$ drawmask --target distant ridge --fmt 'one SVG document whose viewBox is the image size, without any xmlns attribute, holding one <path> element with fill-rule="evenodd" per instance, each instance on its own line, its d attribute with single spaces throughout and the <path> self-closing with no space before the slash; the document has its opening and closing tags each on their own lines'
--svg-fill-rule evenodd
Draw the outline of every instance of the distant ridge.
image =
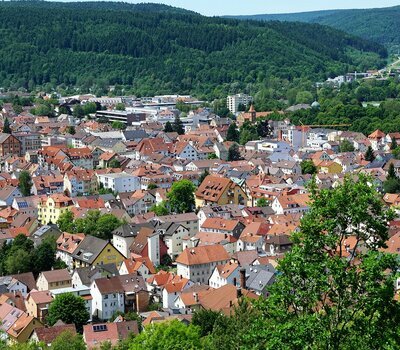
<svg viewBox="0 0 400 350">
<path fill-rule="evenodd" d="M 186 10 L 158 4 L 133 4 L 109 2 L 54 2 L 32 1 L 10 2 L 0 2 L 0 88 L 11 89 L 25 88 L 29 90 L 44 87 L 48 90 L 55 89 L 60 85 L 101 92 L 111 85 L 129 86 L 136 94 L 144 96 L 167 93 L 191 94 L 208 99 L 225 96 L 233 91 L 244 91 L 255 92 L 275 79 L 289 83 L 299 79 L 305 81 L 319 81 L 351 71 L 378 68 L 384 65 L 387 52 L 383 46 L 319 24 L 244 21 L 204 16 Z"/>
<path fill-rule="evenodd" d="M 226 16 L 226 17 L 244 20 L 273 21 L 295 21 L 309 23 L 317 23 L 330 26 L 364 38 L 384 45 L 392 52 L 398 53 L 400 46 L 400 6 L 393 7 L 366 9 L 334 10 L 319 11 L 285 14 L 266 14 L 243 16 Z"/>
</svg>

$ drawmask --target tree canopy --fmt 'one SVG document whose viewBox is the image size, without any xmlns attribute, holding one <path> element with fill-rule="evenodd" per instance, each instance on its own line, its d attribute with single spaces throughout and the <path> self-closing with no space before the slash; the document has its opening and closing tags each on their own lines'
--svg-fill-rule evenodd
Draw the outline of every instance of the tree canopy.
<svg viewBox="0 0 400 350">
<path fill-rule="evenodd" d="M 75 324 L 78 331 L 82 332 L 83 327 L 89 319 L 90 315 L 86 308 L 85 300 L 79 296 L 77 296 L 71 293 L 64 293 L 56 296 L 49 306 L 47 321 L 50 325 L 54 325 L 58 320 L 62 320 L 65 324 Z"/>
</svg>

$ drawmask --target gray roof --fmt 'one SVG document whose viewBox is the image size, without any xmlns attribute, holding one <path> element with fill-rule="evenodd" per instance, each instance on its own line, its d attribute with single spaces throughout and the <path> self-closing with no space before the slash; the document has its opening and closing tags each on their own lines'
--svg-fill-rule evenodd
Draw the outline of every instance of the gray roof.
<svg viewBox="0 0 400 350">
<path fill-rule="evenodd" d="M 119 227 L 113 231 L 113 234 L 122 237 L 136 237 L 138 234 L 141 228 L 146 227 L 150 228 L 154 228 L 154 225 L 151 223 L 144 223 L 140 224 L 125 224 Z"/>
<path fill-rule="evenodd" d="M 126 141 L 136 140 L 140 140 L 148 137 L 148 135 L 145 130 L 126 130 L 122 132 L 123 136 Z"/>
<path fill-rule="evenodd" d="M 87 235 L 74 252 L 73 255 L 74 258 L 90 264 L 92 263 L 106 246 L 109 242 L 90 235 Z"/>
<path fill-rule="evenodd" d="M 118 270 L 115 265 L 116 264 L 105 264 L 103 265 L 98 265 L 94 267 L 87 267 L 79 268 L 75 270 L 75 273 L 77 273 L 83 285 L 90 286 L 94 279 L 110 276 L 118 276 L 119 274 Z"/>
<path fill-rule="evenodd" d="M 275 269 L 269 264 L 264 266 L 250 266 L 246 268 L 246 275 L 248 275 L 246 283 L 246 288 L 260 294 L 267 294 L 266 287 L 274 283 L 275 279 Z"/>
</svg>

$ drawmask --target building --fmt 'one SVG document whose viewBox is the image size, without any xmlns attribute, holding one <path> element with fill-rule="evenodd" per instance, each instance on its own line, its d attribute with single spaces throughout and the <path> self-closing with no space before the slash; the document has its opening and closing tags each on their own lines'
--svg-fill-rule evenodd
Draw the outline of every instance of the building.
<svg viewBox="0 0 400 350">
<path fill-rule="evenodd" d="M 143 277 L 136 273 L 128 275 L 100 278 L 93 281 L 91 285 L 91 294 L 93 298 L 92 304 L 94 316 L 102 320 L 108 320 L 117 312 L 123 312 L 134 311 L 141 312 L 147 309 L 149 301 L 149 295 Z"/>
<path fill-rule="evenodd" d="M 227 97 L 227 107 L 230 111 L 231 113 L 236 114 L 239 110 L 239 105 L 243 105 L 246 106 L 253 101 L 253 97 L 245 94 L 237 94 L 235 95 L 231 95 Z"/>
<path fill-rule="evenodd" d="M 5 133 L 0 133 L 0 156 L 8 156 L 12 155 L 21 156 L 21 141 L 13 135 Z"/>
<path fill-rule="evenodd" d="M 26 156 L 24 155 L 28 152 L 35 151 L 41 148 L 41 144 L 40 135 L 39 133 L 31 132 L 21 132 L 17 133 L 14 133 L 13 136 L 15 136 L 21 143 L 21 156 Z"/>
<path fill-rule="evenodd" d="M 83 328 L 83 337 L 88 350 L 101 348 L 101 344 L 105 342 L 110 343 L 111 346 L 117 346 L 119 343 L 121 341 L 128 338 L 130 334 L 138 335 L 139 331 L 137 321 L 121 321 L 119 322 L 105 323 L 86 325 Z"/>
<path fill-rule="evenodd" d="M 209 246 L 201 246 L 193 248 L 187 248 L 180 254 L 176 260 L 177 266 L 177 274 L 194 282 L 198 282 L 207 284 L 215 267 L 218 265 L 226 264 L 230 258 L 226 250 L 220 245 L 211 245 Z"/>
<path fill-rule="evenodd" d="M 133 125 L 134 123 L 138 123 L 146 120 L 146 114 L 144 113 L 133 113 L 126 111 L 119 111 L 115 110 L 111 111 L 104 110 L 102 111 L 98 111 L 96 112 L 96 116 L 97 118 L 106 120 L 111 123 L 115 121 L 118 121 L 123 123 L 129 126 Z"/>
<path fill-rule="evenodd" d="M 71 198 L 66 196 L 63 194 L 53 194 L 48 197 L 41 198 L 40 202 L 38 204 L 38 219 L 42 225 L 46 225 L 50 223 L 57 223 L 60 215 L 72 207 L 73 207 L 73 202 Z"/>
<path fill-rule="evenodd" d="M 75 251 L 70 255 L 72 255 L 73 263 L 74 268 L 107 264 L 113 264 L 117 265 L 121 263 L 125 258 L 111 243 L 105 240 L 89 235 L 82 240 Z"/>
<path fill-rule="evenodd" d="M 42 272 L 40 273 L 36 283 L 38 291 L 46 291 L 63 288 L 72 287 L 72 279 L 67 269 L 63 269 L 61 270 L 54 270 Z"/>
<path fill-rule="evenodd" d="M 141 189 L 140 178 L 136 176 L 123 172 L 119 173 L 98 174 L 98 182 L 105 188 L 110 189 L 115 192 L 121 193 L 126 192 L 133 192 L 137 190 Z"/>
<path fill-rule="evenodd" d="M 195 194 L 196 207 L 200 208 L 206 205 L 211 204 L 225 205 L 226 204 L 238 204 L 245 205 L 247 201 L 247 196 L 241 187 L 230 179 L 211 175 L 208 175 L 204 180 L 197 190 Z"/>
<path fill-rule="evenodd" d="M 53 298 L 49 291 L 31 291 L 27 296 L 25 300 L 25 305 L 28 315 L 38 319 L 41 321 L 45 321 L 45 319 L 48 314 L 49 305 L 53 300 Z"/>
</svg>

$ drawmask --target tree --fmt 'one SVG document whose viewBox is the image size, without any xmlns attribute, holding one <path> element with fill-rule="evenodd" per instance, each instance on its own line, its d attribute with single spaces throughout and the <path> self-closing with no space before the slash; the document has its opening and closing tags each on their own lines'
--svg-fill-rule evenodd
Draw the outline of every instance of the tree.
<svg viewBox="0 0 400 350">
<path fill-rule="evenodd" d="M 118 121 L 113 121 L 111 125 L 112 128 L 118 130 L 122 130 L 126 129 L 126 124 L 122 123 L 124 122 Z"/>
<path fill-rule="evenodd" d="M 396 149 L 398 145 L 397 144 L 396 138 L 394 137 L 393 136 L 390 148 L 391 150 L 395 150 Z"/>
<path fill-rule="evenodd" d="M 227 134 L 226 140 L 229 141 L 237 142 L 238 144 L 240 135 L 239 131 L 238 131 L 235 123 L 231 123 L 228 129 Z"/>
<path fill-rule="evenodd" d="M 60 230 L 64 232 L 72 233 L 74 230 L 74 217 L 73 213 L 69 210 L 67 210 L 62 213 L 61 213 L 57 222 L 57 224 Z"/>
<path fill-rule="evenodd" d="M 69 126 L 66 128 L 66 132 L 70 134 L 71 135 L 75 135 L 76 131 L 74 126 Z"/>
<path fill-rule="evenodd" d="M 112 214 L 104 214 L 97 220 L 96 231 L 95 236 L 102 239 L 106 240 L 110 240 L 112 237 L 112 232 L 117 228 L 122 225 L 122 221 Z"/>
<path fill-rule="evenodd" d="M 205 169 L 201 174 L 198 181 L 198 184 L 201 185 L 201 184 L 208 175 L 210 175 L 209 171 L 207 170 L 209 169 Z"/>
<path fill-rule="evenodd" d="M 208 159 L 218 159 L 218 156 L 214 153 L 210 153 L 207 158 Z"/>
<path fill-rule="evenodd" d="M 301 220 L 300 231 L 292 235 L 293 248 L 280 261 L 277 269 L 280 273 L 275 283 L 270 289 L 270 297 L 259 302 L 257 308 L 262 314 L 253 324 L 252 332 L 246 337 L 254 343 L 260 344 L 258 348 L 277 349 L 370 349 L 385 348 L 389 349 L 400 341 L 397 327 L 400 316 L 400 306 L 394 299 L 395 292 L 393 285 L 399 265 L 396 257 L 380 251 L 388 237 L 388 223 L 393 217 L 393 213 L 384 208 L 379 195 L 374 187 L 370 185 L 371 179 L 359 173 L 357 181 L 350 177 L 345 177 L 343 184 L 332 190 L 318 190 L 314 182 L 310 187 L 310 211 Z"/>
<path fill-rule="evenodd" d="M 388 171 L 387 178 L 386 178 L 387 180 L 392 179 L 396 179 L 398 178 L 396 174 L 394 164 L 392 163 L 390 163 Z"/>
<path fill-rule="evenodd" d="M 317 172 L 317 168 L 314 164 L 312 160 L 306 160 L 302 161 L 300 165 L 301 165 L 302 174 L 316 174 Z"/>
<path fill-rule="evenodd" d="M 400 191 L 400 182 L 398 178 L 388 178 L 383 184 L 383 189 L 385 193 L 391 193 L 389 194 L 399 193 Z"/>
<path fill-rule="evenodd" d="M 19 188 L 23 196 L 30 196 L 31 194 L 31 190 L 33 183 L 32 185 L 32 180 L 31 176 L 29 172 L 24 170 L 24 171 L 21 172 L 19 178 Z"/>
<path fill-rule="evenodd" d="M 121 166 L 121 164 L 119 160 L 115 158 L 113 159 L 109 162 L 109 167 L 112 168 L 120 168 Z"/>
<path fill-rule="evenodd" d="M 185 213 L 193 211 L 195 207 L 195 196 L 194 198 L 195 187 L 193 183 L 188 180 L 184 179 L 173 183 L 170 190 L 167 194 L 167 197 L 169 201 L 169 205 L 172 211 L 178 213 Z"/>
<path fill-rule="evenodd" d="M 243 159 L 241 157 L 241 156 L 238 144 L 236 143 L 235 143 L 231 145 L 228 150 L 228 161 L 235 161 Z"/>
<path fill-rule="evenodd" d="M 82 332 L 83 326 L 86 324 L 90 317 L 89 312 L 87 311 L 84 299 L 71 293 L 66 293 L 57 295 L 50 305 L 48 311 L 47 321 L 49 325 L 54 325 L 58 320 L 62 320 L 65 324 L 75 324 L 78 332 Z"/>
<path fill-rule="evenodd" d="M 56 261 L 55 255 L 56 251 L 56 244 L 55 239 L 51 237 L 45 239 L 35 250 L 33 254 L 33 261 L 34 273 L 38 274 L 43 271 L 47 271 L 51 270 L 54 265 Z"/>
<path fill-rule="evenodd" d="M 170 212 L 168 208 L 167 203 L 164 201 L 162 201 L 162 202 L 156 205 L 153 205 L 149 210 L 150 212 L 154 212 L 156 216 L 162 216 L 170 214 Z"/>
<path fill-rule="evenodd" d="M 90 103 L 87 103 L 82 107 L 83 115 L 87 115 L 91 114 L 96 113 L 97 109 L 97 107 L 96 103 L 92 102 L 88 102 Z"/>
<path fill-rule="evenodd" d="M 85 113 L 85 111 L 81 105 L 75 105 L 73 108 L 73 116 L 79 118 L 80 118 L 84 117 Z"/>
<path fill-rule="evenodd" d="M 69 331 L 64 331 L 66 332 L 61 333 L 57 338 L 52 341 L 50 349 L 53 350 L 85 350 L 86 346 L 82 336 L 79 334 L 73 334 Z"/>
<path fill-rule="evenodd" d="M 3 133 L 11 134 L 12 132 L 8 118 L 5 118 L 3 128 Z"/>
<path fill-rule="evenodd" d="M 164 132 L 169 133 L 169 132 L 173 132 L 174 130 L 172 124 L 168 121 L 167 121 L 164 128 Z"/>
<path fill-rule="evenodd" d="M 157 189 L 158 187 L 159 186 L 154 183 L 150 183 L 147 187 L 148 191 L 149 190 Z"/>
<path fill-rule="evenodd" d="M 201 339 L 199 327 L 192 325 L 186 325 L 183 323 L 176 320 L 172 321 L 152 324 L 146 327 L 143 332 L 133 339 L 130 350 L 157 350 L 192 349 L 201 349 Z"/>
<path fill-rule="evenodd" d="M 7 258 L 5 263 L 8 274 L 16 274 L 20 273 L 29 272 L 31 269 L 31 254 L 27 251 L 23 249 L 14 249 L 11 255 L 10 253 Z"/>
<path fill-rule="evenodd" d="M 354 152 L 355 149 L 352 143 L 349 141 L 345 139 L 340 144 L 339 149 L 340 147 L 340 152 Z"/>
<path fill-rule="evenodd" d="M 371 146 L 368 146 L 367 152 L 366 150 L 364 157 L 365 159 L 366 160 L 370 162 L 374 161 L 375 157 L 373 150 Z"/>
<path fill-rule="evenodd" d="M 260 207 L 267 207 L 269 204 L 268 200 L 264 198 L 261 198 L 257 200 L 257 206 Z"/>
<path fill-rule="evenodd" d="M 181 120 L 179 116 L 176 116 L 172 126 L 173 127 L 173 131 L 177 132 L 179 135 L 183 135 L 185 133 L 182 120 Z"/>
<path fill-rule="evenodd" d="M 124 103 L 117 103 L 115 107 L 115 109 L 121 111 L 125 111 L 126 108 Z"/>
<path fill-rule="evenodd" d="M 216 322 L 222 317 L 221 313 L 216 311 L 204 309 L 200 309 L 193 314 L 192 323 L 194 326 L 198 326 L 200 328 L 201 336 L 206 336 L 212 333 L 214 329 Z"/>
</svg>

